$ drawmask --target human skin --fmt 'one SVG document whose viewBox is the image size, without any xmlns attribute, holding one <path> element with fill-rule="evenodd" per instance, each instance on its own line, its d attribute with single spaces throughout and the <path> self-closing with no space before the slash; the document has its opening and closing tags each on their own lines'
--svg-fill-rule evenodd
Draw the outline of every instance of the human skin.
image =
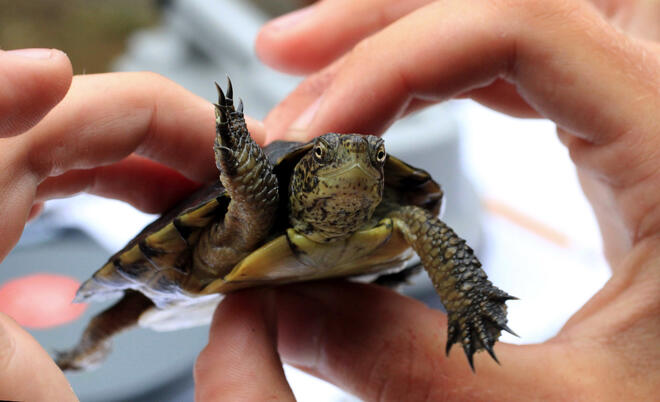
<svg viewBox="0 0 660 402">
<path fill-rule="evenodd" d="M 213 159 L 214 119 L 212 105 L 163 77 L 150 73 L 124 73 L 80 76 L 72 79 L 71 64 L 62 52 L 48 49 L 53 54 L 46 59 L 25 59 L 11 52 L 0 52 L 0 80 L 4 81 L 0 93 L 0 194 L 0 261 L 4 258 L 18 240 L 26 221 L 36 215 L 45 200 L 69 196 L 82 191 L 125 201 L 146 212 L 162 212 L 201 183 L 216 179 L 217 173 Z M 77 400 L 64 376 L 41 346 L 9 317 L 0 312 L 0 399 L 28 401 L 53 400 L 64 401 Z M 255 139 L 263 143 L 265 134 L 259 122 L 248 119 L 251 132 Z M 182 155 L 198 155 L 193 161 Z"/>
<path fill-rule="evenodd" d="M 293 399 L 280 363 L 285 361 L 329 381 L 366 400 L 515 399 L 650 399 L 660 384 L 660 272 L 658 189 L 659 153 L 660 55 L 645 24 L 621 25 L 636 36 L 615 29 L 594 9 L 578 1 L 473 1 L 411 2 L 326 0 L 292 26 L 266 27 L 256 44 L 263 60 L 283 70 L 312 73 L 306 81 L 268 116 L 264 125 L 250 121 L 251 134 L 262 144 L 267 138 L 307 138 L 329 131 L 381 133 L 395 119 L 409 110 L 457 96 L 467 96 L 515 115 L 541 115 L 556 121 L 599 219 L 613 276 L 603 289 L 569 320 L 558 336 L 543 344 L 520 346 L 499 343 L 495 348 L 502 367 L 481 354 L 475 357 L 477 374 L 473 375 L 460 352 L 445 357 L 446 316 L 411 299 L 374 286 L 338 282 L 305 284 L 269 290 L 251 290 L 228 296 L 215 313 L 209 344 L 199 356 L 195 370 L 197 400 L 234 400 Z M 34 215 L 43 201 L 84 191 L 123 200 L 145 211 L 160 212 L 202 182 L 217 178 L 213 157 L 213 106 L 161 77 L 143 72 L 76 77 L 64 99 L 57 106 L 71 82 L 71 69 L 66 57 L 57 51 L 50 67 L 34 66 L 37 81 L 30 81 L 32 70 L 24 63 L 18 69 L 0 52 L 0 79 L 8 78 L 0 95 L 0 189 L 0 220 L 0 259 L 16 244 L 26 220 Z M 8 318 L 0 314 L 0 400 L 75 400 L 63 375 L 37 343 Z M 608 7 L 638 15 L 637 3 L 608 3 Z"/>
<path fill-rule="evenodd" d="M 455 97 L 468 97 L 511 115 L 545 117 L 557 123 L 559 138 L 568 148 L 587 196 L 597 215 L 612 276 L 605 286 L 568 321 L 558 335 L 542 344 L 518 346 L 500 343 L 495 347 L 501 367 L 482 355 L 476 359 L 477 375 L 472 374 L 459 353 L 444 357 L 445 316 L 387 290 L 359 284 L 320 283 L 290 286 L 281 290 L 249 293 L 227 297 L 216 313 L 209 344 L 197 361 L 198 400 L 222 400 L 229 390 L 250 387 L 254 399 L 264 395 L 290 398 L 276 357 L 328 381 L 366 400 L 645 400 L 654 398 L 660 385 L 660 207 L 660 118 L 660 55 L 657 26 L 660 2 L 638 1 L 598 1 L 595 5 L 580 1 L 460 1 L 326 0 L 311 8 L 268 24 L 257 39 L 257 52 L 266 63 L 283 71 L 308 75 L 301 85 L 272 111 L 265 121 L 268 141 L 281 138 L 305 140 L 328 131 L 381 133 L 397 118 L 420 107 Z M 259 345 L 262 355 L 272 357 L 217 386 L 207 379 L 228 367 L 236 367 L 245 354 L 221 354 L 222 346 L 239 344 L 245 352 Z M 253 327 L 226 326 L 231 314 L 249 316 Z M 268 326 L 270 348 L 260 336 L 250 345 L 257 323 Z M 269 372 L 268 383 L 255 380 Z"/>
</svg>

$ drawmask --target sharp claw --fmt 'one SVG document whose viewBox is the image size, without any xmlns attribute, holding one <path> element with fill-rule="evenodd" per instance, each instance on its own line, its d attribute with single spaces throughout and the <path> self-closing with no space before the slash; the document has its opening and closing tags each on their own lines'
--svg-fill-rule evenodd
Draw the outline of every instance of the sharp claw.
<svg viewBox="0 0 660 402">
<path fill-rule="evenodd" d="M 243 103 L 242 99 L 239 98 L 239 104 L 237 109 L 238 113 L 243 113 Z"/>
<path fill-rule="evenodd" d="M 484 344 L 484 348 L 498 365 L 500 364 L 500 363 L 496 356 L 492 347 L 492 345 Z"/>
<path fill-rule="evenodd" d="M 473 351 L 470 343 L 463 343 L 463 348 L 470 366 L 474 374 L 475 370 L 473 360 L 474 351 Z"/>
<path fill-rule="evenodd" d="M 445 353 L 446 351 L 446 356 L 449 356 L 450 351 L 452 347 L 456 340 L 448 339 L 446 344 Z"/>
<path fill-rule="evenodd" d="M 215 83 L 218 94 L 218 105 L 222 106 L 221 107 L 225 105 L 226 101 L 225 95 L 221 88 L 220 87 L 217 83 L 218 82 Z"/>
<path fill-rule="evenodd" d="M 446 354 L 447 357 L 453 345 L 457 340 L 458 332 L 454 326 L 450 324 L 449 327 L 447 337 L 447 341 L 445 350 Z"/>
<path fill-rule="evenodd" d="M 229 77 L 230 76 L 227 76 L 227 80 L 228 84 L 227 89 L 227 93 L 226 95 L 227 99 L 232 100 L 233 100 L 233 90 L 232 83 Z"/>
<path fill-rule="evenodd" d="M 505 331 L 517 337 L 521 337 L 518 335 L 505 324 L 497 323 L 497 325 L 500 329 Z"/>
<path fill-rule="evenodd" d="M 218 98 L 220 98 L 222 96 L 224 96 L 221 88 L 217 82 L 215 80 L 214 83 L 218 94 Z"/>
</svg>

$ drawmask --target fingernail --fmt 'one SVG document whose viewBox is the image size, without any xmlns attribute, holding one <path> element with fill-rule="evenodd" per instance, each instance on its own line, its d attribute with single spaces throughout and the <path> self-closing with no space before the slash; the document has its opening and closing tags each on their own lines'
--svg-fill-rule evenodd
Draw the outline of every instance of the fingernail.
<svg viewBox="0 0 660 402">
<path fill-rule="evenodd" d="M 291 135 L 295 135 L 297 132 L 301 135 L 306 134 L 312 121 L 317 113 L 318 109 L 319 109 L 322 97 L 319 97 L 303 111 L 293 123 L 289 127 L 288 131 Z"/>
<path fill-rule="evenodd" d="M 281 16 L 269 22 L 266 28 L 277 31 L 285 30 L 290 28 L 294 26 L 303 20 L 307 17 L 316 9 L 316 5 L 312 5 Z"/>
<path fill-rule="evenodd" d="M 8 54 L 25 58 L 34 59 L 47 59 L 51 58 L 53 53 L 53 49 L 35 48 L 30 48 L 26 49 L 17 49 L 5 51 L 6 54 Z"/>
</svg>

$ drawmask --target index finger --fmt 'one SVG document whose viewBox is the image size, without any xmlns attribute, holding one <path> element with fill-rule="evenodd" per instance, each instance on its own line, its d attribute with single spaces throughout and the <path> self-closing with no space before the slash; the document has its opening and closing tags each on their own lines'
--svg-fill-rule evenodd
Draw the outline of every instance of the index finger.
<svg viewBox="0 0 660 402">
<path fill-rule="evenodd" d="M 567 129 L 596 143 L 606 142 L 636 127 L 639 132 L 639 121 L 646 121 L 650 132 L 656 123 L 639 117 L 652 115 L 658 105 L 653 101 L 659 82 L 648 81 L 655 75 L 647 73 L 658 68 L 660 63 L 641 49 L 633 42 L 606 24 L 598 13 L 580 2 L 538 1 L 492 3 L 488 1 L 472 2 L 467 13 L 464 2 L 450 0 L 430 4 L 401 19 L 359 44 L 352 52 L 326 91 L 308 128 L 310 135 L 317 135 L 328 131 L 380 133 L 400 114 L 412 98 L 441 101 L 473 89 L 487 86 L 500 77 L 514 83 L 522 97 L 544 115 Z"/>
<path fill-rule="evenodd" d="M 72 76 L 72 69 L 71 64 L 64 52 L 54 49 L 18 49 L 9 51 L 0 50 L 0 138 L 18 134 L 34 125 L 58 102 L 64 97 L 71 82 Z"/>
</svg>

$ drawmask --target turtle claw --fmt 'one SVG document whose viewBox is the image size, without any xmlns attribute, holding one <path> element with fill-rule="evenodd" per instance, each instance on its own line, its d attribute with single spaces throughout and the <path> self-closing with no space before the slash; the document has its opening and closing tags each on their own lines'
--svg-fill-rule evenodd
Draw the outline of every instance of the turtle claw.
<svg viewBox="0 0 660 402">
<path fill-rule="evenodd" d="M 227 74 L 227 92 L 226 97 L 230 100 L 234 99 L 233 98 L 233 88 L 231 80 Z"/>
<path fill-rule="evenodd" d="M 498 325 L 498 326 L 500 329 L 505 331 L 516 337 L 520 338 L 520 336 L 512 330 L 505 324 L 500 324 L 502 325 Z"/>
<path fill-rule="evenodd" d="M 217 82 L 214 82 L 217 92 L 219 101 L 218 103 L 221 105 L 224 103 L 224 94 L 220 86 Z"/>
<path fill-rule="evenodd" d="M 485 344 L 484 347 L 484 348 L 489 354 L 494 361 L 499 365 L 500 365 L 500 363 L 494 352 L 492 345 Z"/>
<path fill-rule="evenodd" d="M 494 344 L 498 339 L 502 330 L 515 334 L 506 324 L 506 305 L 496 297 L 486 297 L 481 300 L 473 300 L 465 310 L 449 313 L 449 324 L 446 348 L 447 356 L 454 343 L 461 343 L 471 368 L 474 372 L 473 354 L 484 349 L 496 363 L 500 363 L 493 349 Z"/>
</svg>

